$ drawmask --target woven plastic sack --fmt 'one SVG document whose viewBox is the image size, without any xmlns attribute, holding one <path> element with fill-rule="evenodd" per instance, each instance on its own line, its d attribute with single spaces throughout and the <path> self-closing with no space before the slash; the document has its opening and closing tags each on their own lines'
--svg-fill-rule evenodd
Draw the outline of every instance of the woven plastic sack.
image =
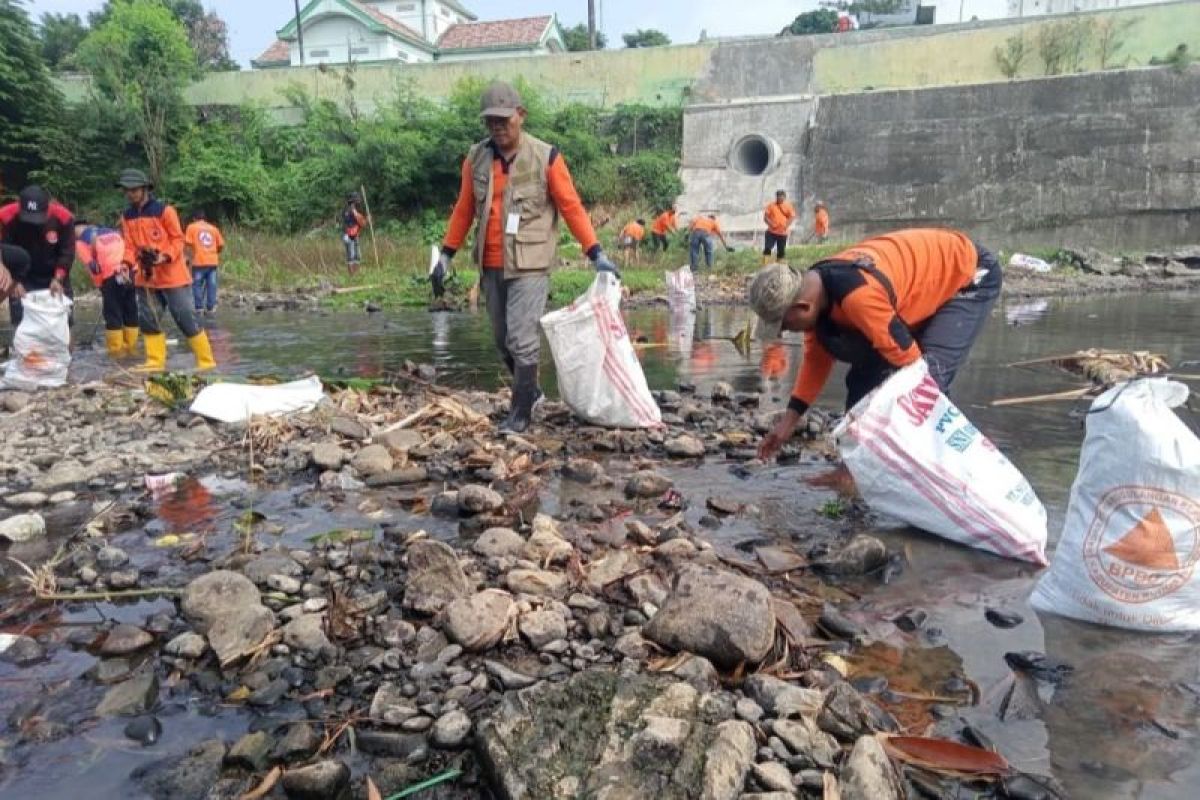
<svg viewBox="0 0 1200 800">
<path fill-rule="evenodd" d="M 690 266 L 686 265 L 679 269 L 664 273 L 666 282 L 668 305 L 672 311 L 694 311 L 697 306 L 694 276 Z"/>
<path fill-rule="evenodd" d="M 857 404 L 834 429 L 840 453 L 865 501 L 874 509 L 946 539 L 1011 558 L 1045 565 L 1047 530 L 1046 511 L 1026 479 L 940 390 L 922 359 L 896 373 Z"/>
<path fill-rule="evenodd" d="M 1086 420 L 1086 434 L 1060 540 L 1050 568 L 1040 579 L 1030 600 L 1035 609 L 1106 625 L 1152 632 L 1183 632 L 1200 630 L 1200 578 L 1194 571 L 1200 556 L 1200 441 L 1172 410 L 1186 402 L 1190 389 L 1182 384 L 1158 377 L 1121 384 L 1100 395 L 1093 403 Z"/>
<path fill-rule="evenodd" d="M 576 415 L 590 423 L 607 427 L 626 428 L 647 428 L 661 425 L 661 412 L 651 395 L 619 310 L 621 289 L 619 281 L 612 273 L 600 272 L 587 291 L 568 306 L 544 315 L 540 320 L 555 361 L 560 396 Z"/>
<path fill-rule="evenodd" d="M 2 382 L 4 387 L 25 390 L 58 387 L 66 383 L 71 360 L 69 319 L 72 305 L 71 299 L 61 295 L 56 297 L 47 289 L 27 293 L 22 300 L 24 315 L 14 334 L 11 350 L 11 359 L 7 364 Z"/>
</svg>

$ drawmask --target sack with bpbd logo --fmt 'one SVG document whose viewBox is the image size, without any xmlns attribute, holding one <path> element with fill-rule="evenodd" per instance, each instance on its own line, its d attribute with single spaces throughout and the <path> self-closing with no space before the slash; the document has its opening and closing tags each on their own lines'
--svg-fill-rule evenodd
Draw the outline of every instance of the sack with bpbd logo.
<svg viewBox="0 0 1200 800">
<path fill-rule="evenodd" d="M 1097 398 L 1089 411 L 1078 471 L 1071 493 L 1063 532 L 1051 566 L 1038 582 L 1030 602 L 1035 609 L 1102 624 L 1144 631 L 1181 632 L 1200 630 L 1200 577 L 1194 573 L 1200 554 L 1200 441 L 1173 410 L 1188 400 L 1188 386 L 1162 378 L 1150 378 L 1117 385 Z"/>
<path fill-rule="evenodd" d="M 864 500 L 875 510 L 946 539 L 1008 557 L 1045 565 L 1047 524 L 1046 511 L 1026 479 L 938 388 L 923 359 L 895 373 L 848 412 L 832 434 Z"/>
</svg>

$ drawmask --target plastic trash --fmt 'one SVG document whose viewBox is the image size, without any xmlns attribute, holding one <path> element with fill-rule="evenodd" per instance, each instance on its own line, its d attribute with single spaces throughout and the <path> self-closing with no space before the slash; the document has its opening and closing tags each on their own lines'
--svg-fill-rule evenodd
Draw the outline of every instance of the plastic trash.
<svg viewBox="0 0 1200 800">
<path fill-rule="evenodd" d="M 619 280 L 612 273 L 602 272 L 597 274 L 590 288 L 569 306 L 546 314 L 540 319 L 555 360 L 560 395 L 575 414 L 590 423 L 607 427 L 634 428 L 656 427 L 661 425 L 661 412 L 652 397 L 619 310 L 621 287 Z"/>
<path fill-rule="evenodd" d="M 1050 273 L 1053 269 L 1053 265 L 1041 259 L 1021 253 L 1014 253 L 1008 262 L 1008 266 L 1014 268 L 1023 269 L 1038 273 Z"/>
<path fill-rule="evenodd" d="M 305 379 L 277 385 L 257 385 L 230 383 L 211 384 L 198 393 L 190 408 L 191 412 L 225 423 L 246 422 L 251 416 L 274 415 L 311 410 L 324 396 L 321 381 L 316 375 Z"/>
<path fill-rule="evenodd" d="M 4 387 L 26 390 L 59 387 L 66 383 L 71 360 L 69 318 L 72 305 L 71 299 L 64 296 L 55 297 L 48 289 L 26 293 L 22 301 L 24 316 L 13 337 L 11 360 L 7 363 L 2 383 Z"/>
<path fill-rule="evenodd" d="M 678 270 L 664 272 L 666 283 L 668 304 L 672 312 L 683 311 L 694 311 L 697 307 L 694 276 L 689 266 L 685 265 Z"/>
<path fill-rule="evenodd" d="M 875 510 L 952 541 L 1008 557 L 1044 565 L 1047 534 L 1046 512 L 1029 483 L 985 435 L 941 392 L 923 360 L 900 370 L 856 405 L 832 432 L 842 456 L 866 502 Z"/>
<path fill-rule="evenodd" d="M 1116 627 L 1155 632 L 1200 631 L 1200 576 L 1194 573 L 1200 557 L 1200 441 L 1172 410 L 1188 400 L 1188 386 L 1162 378 L 1150 378 L 1119 384 L 1095 399 L 1086 418 L 1086 433 L 1059 543 L 1050 568 L 1037 583 L 1030 602 L 1037 610 Z"/>
<path fill-rule="evenodd" d="M 144 476 L 144 486 L 153 494 L 159 494 L 174 490 L 186 477 L 185 473 L 175 472 L 158 475 L 152 475 L 148 474 Z"/>
</svg>

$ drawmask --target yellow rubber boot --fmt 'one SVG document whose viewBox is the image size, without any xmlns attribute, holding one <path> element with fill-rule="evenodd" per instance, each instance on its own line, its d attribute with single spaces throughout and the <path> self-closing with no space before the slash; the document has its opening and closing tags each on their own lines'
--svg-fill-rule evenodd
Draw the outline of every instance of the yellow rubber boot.
<svg viewBox="0 0 1200 800">
<path fill-rule="evenodd" d="M 764 254 L 762 257 L 762 266 L 768 266 L 771 262 L 771 256 L 768 254 Z"/>
<path fill-rule="evenodd" d="M 196 370 L 199 371 L 213 370 L 216 366 L 211 347 L 206 331 L 202 331 L 195 336 L 191 337 L 187 340 L 196 360 Z"/>
<path fill-rule="evenodd" d="M 136 354 L 136 347 L 140 329 L 136 326 L 126 326 L 122 330 L 124 345 L 126 354 L 132 356 Z"/>
<path fill-rule="evenodd" d="M 144 338 L 146 358 L 145 362 L 134 369 L 139 372 L 161 372 L 165 370 L 166 362 L 166 334 L 161 333 L 146 334 Z"/>
<path fill-rule="evenodd" d="M 125 354 L 126 350 L 124 337 L 122 330 L 105 330 L 105 338 L 106 350 L 109 357 L 115 359 L 120 357 Z"/>
</svg>

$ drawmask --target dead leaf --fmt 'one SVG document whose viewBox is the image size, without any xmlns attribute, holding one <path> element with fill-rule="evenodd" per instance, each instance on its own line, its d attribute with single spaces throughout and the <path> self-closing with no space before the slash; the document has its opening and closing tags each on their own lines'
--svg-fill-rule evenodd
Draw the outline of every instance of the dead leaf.
<svg viewBox="0 0 1200 800">
<path fill-rule="evenodd" d="M 368 775 L 366 779 L 367 795 L 368 800 L 383 800 L 382 795 L 380 791 Z"/>
<path fill-rule="evenodd" d="M 992 751 L 943 739 L 909 736 L 897 736 L 881 733 L 877 736 L 888 755 L 894 759 L 945 775 L 982 777 L 1004 775 L 1012 768 L 1004 757 Z"/>
<path fill-rule="evenodd" d="M 252 790 L 241 795 L 239 800 L 258 800 L 270 793 L 283 774 L 283 770 L 280 766 L 276 766 L 270 770 L 259 784 Z"/>
<path fill-rule="evenodd" d="M 687 652 L 680 652 L 671 657 L 650 659 L 647 663 L 647 668 L 653 672 L 672 672 L 681 665 L 691 658 L 691 654 Z"/>
</svg>

